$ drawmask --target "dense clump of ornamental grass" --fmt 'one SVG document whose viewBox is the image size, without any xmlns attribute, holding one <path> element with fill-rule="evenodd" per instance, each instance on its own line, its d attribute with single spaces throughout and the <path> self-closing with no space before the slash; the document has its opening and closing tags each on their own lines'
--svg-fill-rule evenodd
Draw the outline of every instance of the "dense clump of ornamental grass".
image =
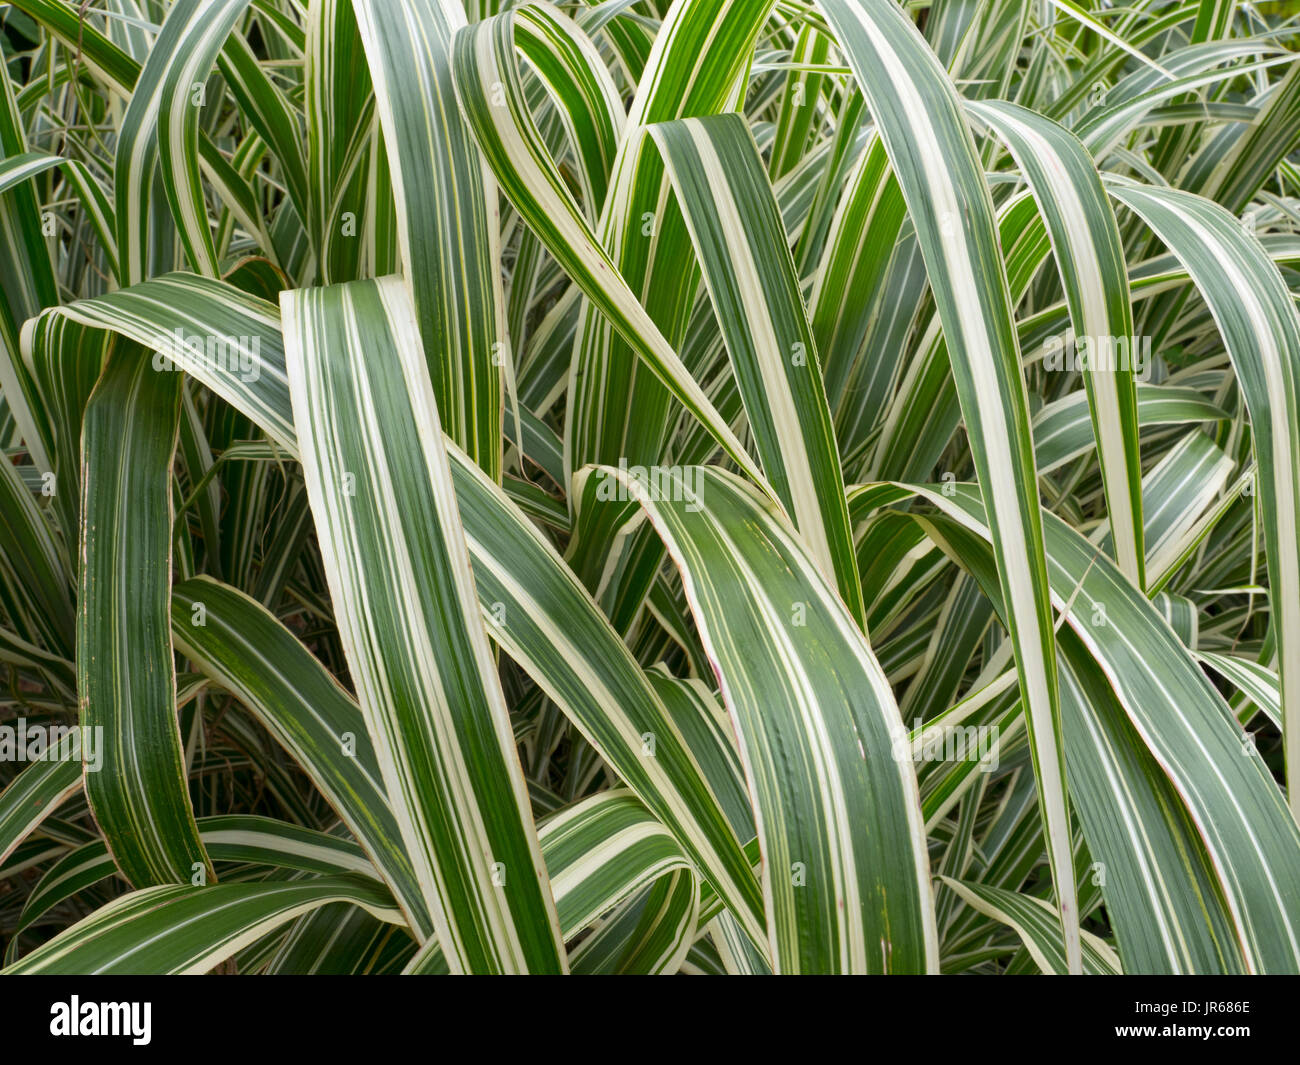
<svg viewBox="0 0 1300 1065">
<path fill-rule="evenodd" d="M 1284 4 L 928 0 L 691 0 L 511 5 L 481 0 L 17 0 L 0 9 L 7 74 L 0 114 L 0 783 L 0 946 L 6 972 L 1284 972 L 1300 964 L 1300 375 L 1297 25 Z"/>
</svg>

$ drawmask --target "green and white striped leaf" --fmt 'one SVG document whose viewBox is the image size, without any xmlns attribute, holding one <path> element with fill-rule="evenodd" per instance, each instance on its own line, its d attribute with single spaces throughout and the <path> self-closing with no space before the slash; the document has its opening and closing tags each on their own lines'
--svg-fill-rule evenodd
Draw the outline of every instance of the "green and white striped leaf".
<svg viewBox="0 0 1300 1065">
<path fill-rule="evenodd" d="M 178 374 L 154 371 L 139 348 L 114 354 L 87 406 L 82 436 L 83 502 L 77 625 L 78 691 L 82 726 L 101 736 L 103 761 L 98 771 L 86 772 L 86 791 L 97 821 L 123 874 L 135 886 L 186 883 L 211 871 L 194 819 L 183 760 L 176 706 L 176 690 L 169 616 L 172 520 L 171 467 L 178 426 L 181 380 Z"/>
<path fill-rule="evenodd" d="M 331 835 L 269 818 L 244 815 L 199 818 L 200 834 L 213 861 L 326 874 L 354 874 L 375 880 L 374 870 L 355 843 Z M 96 840 L 76 848 L 54 863 L 29 896 L 7 952 L 6 963 L 15 960 L 19 937 L 24 929 L 36 922 L 55 906 L 116 873 L 115 865 L 103 842 Z"/>
<path fill-rule="evenodd" d="M 177 223 L 177 229 L 194 270 L 216 276 L 217 260 L 199 181 L 198 136 L 199 109 L 207 103 L 203 85 L 220 48 L 248 0 L 178 0 L 169 10 L 161 31 L 134 85 L 115 156 L 114 175 L 115 210 L 122 278 L 128 283 L 138 282 L 154 272 L 149 261 L 151 188 L 160 161 L 162 182 Z"/>
<path fill-rule="evenodd" d="M 468 123 L 503 192 L 558 263 L 669 391 L 704 425 L 732 459 L 761 482 L 762 475 L 727 422 L 715 408 L 636 297 L 571 196 L 528 111 L 515 53 L 513 15 L 508 13 L 463 29 L 454 43 L 453 68 L 456 91 Z"/>
<path fill-rule="evenodd" d="M 594 476 L 614 477 L 644 510 L 678 567 L 703 642 L 721 682 L 722 697 L 738 737 L 758 830 L 771 955 L 776 972 L 919 972 L 937 968 L 937 945 L 922 824 L 909 743 L 887 682 L 851 615 L 769 502 L 743 481 L 708 466 L 671 476 L 667 497 L 619 471 L 598 468 Z M 877 830 L 868 834 L 858 829 L 869 822 Z"/>
<path fill-rule="evenodd" d="M 1291 756 L 1287 760 L 1287 779 L 1292 811 L 1300 811 L 1300 757 L 1295 757 L 1295 737 L 1300 735 L 1300 670 L 1290 664 L 1300 661 L 1300 319 L 1284 280 L 1261 246 L 1223 209 L 1209 201 L 1177 190 L 1146 189 L 1124 183 L 1111 183 L 1112 194 L 1141 217 L 1184 264 L 1209 307 L 1226 346 L 1250 414 L 1253 447 L 1259 463 L 1259 484 L 1281 673 L 1284 736 L 1290 739 Z"/>
<path fill-rule="evenodd" d="M 560 971 L 566 963 L 499 680 L 481 620 L 432 389 L 409 298 L 399 281 L 385 280 L 288 293 L 283 298 L 290 384 L 306 479 L 342 639 L 395 817 L 443 949 L 454 971 Z"/>
<path fill-rule="evenodd" d="M 1134 335 L 1127 271 L 1119 229 L 1096 167 L 1081 143 L 1064 128 L 1026 108 L 999 101 L 971 104 L 971 111 L 997 131 L 1025 172 L 1048 230 L 1074 328 L 1074 347 L 1087 352 L 1087 365 L 1083 371 L 1113 535 L 1113 551 L 1122 571 L 1140 588 L 1145 586 L 1141 477 L 1134 356 L 1140 353 L 1140 338 Z"/>
<path fill-rule="evenodd" d="M 495 216 L 496 187 L 456 106 L 451 74 L 451 43 L 466 16 L 458 0 L 360 0 L 353 4 L 374 83 L 376 106 L 383 129 L 397 217 L 397 236 L 438 413 L 448 434 L 491 475 L 500 478 L 503 359 L 510 357 L 498 263 L 500 254 Z"/>
<path fill-rule="evenodd" d="M 820 364 L 786 236 L 754 142 L 739 115 L 656 124 L 648 129 L 663 155 L 694 244 L 746 406 L 748 420 L 767 479 L 826 578 L 834 583 L 856 619 L 863 621 L 861 585 L 852 544 L 839 455 L 820 372 Z"/>
<path fill-rule="evenodd" d="M 361 877 L 325 876 L 300 881 L 213 885 L 202 888 L 160 885 L 123 895 L 7 968 L 5 974 L 123 975 L 130 974 L 202 974 L 291 919 L 333 902 L 346 902 L 361 907 L 376 917 L 393 923 L 401 918 L 385 889 Z"/>
<path fill-rule="evenodd" d="M 81 764 L 75 759 L 57 759 L 30 763 L 0 793 L 0 863 L 4 863 L 39 824 L 82 786 Z"/>
<path fill-rule="evenodd" d="M 1067 972 L 1065 953 L 1059 921 L 1050 903 L 1034 897 L 975 882 L 965 882 L 944 876 L 941 880 L 969 905 L 989 917 L 1012 928 L 1043 973 L 1061 975 Z M 1082 931 L 1084 973 L 1088 975 L 1118 975 L 1121 971 L 1120 960 L 1111 947 L 1093 933 Z"/>
<path fill-rule="evenodd" d="M 894 168 L 926 264 L 979 479 L 988 497 L 998 571 L 1004 588 L 1031 743 L 1052 872 L 1071 971 L 1079 968 L 1078 915 L 1070 852 L 1068 808 L 1050 601 L 1038 506 L 1030 418 L 1005 268 L 998 247 L 992 202 L 957 93 L 937 59 L 901 9 L 891 4 L 866 5 L 845 0 L 821 0 L 821 5 L 848 58 Z"/>
<path fill-rule="evenodd" d="M 386 795 L 375 750 L 359 707 L 317 660 L 265 608 L 238 590 L 201 576 L 176 586 L 172 592 L 171 623 L 175 644 L 203 673 L 237 697 L 303 768 L 365 850 L 404 911 L 411 930 L 421 941 L 433 934 L 429 914 Z"/>
<path fill-rule="evenodd" d="M 1053 514 L 1044 519 L 1055 600 L 1066 609 L 1065 620 L 1107 677 L 1132 726 L 1171 781 L 1204 843 L 1222 890 L 1248 971 L 1290 972 L 1300 968 L 1300 903 L 1287 887 L 1300 873 L 1300 831 L 1253 744 L 1244 743 L 1232 712 L 1159 613 L 1090 543 Z M 977 492 L 969 486 L 956 486 L 952 494 L 923 489 L 924 497 L 987 541 L 991 536 Z M 1160 662 L 1158 670 L 1147 668 L 1147 662 Z"/>
<path fill-rule="evenodd" d="M 1041 408 L 1034 418 L 1035 449 L 1040 474 L 1046 474 L 1083 455 L 1095 446 L 1095 437 L 1085 392 L 1073 392 Z M 1195 390 L 1176 386 L 1139 383 L 1136 388 L 1139 427 L 1231 420 L 1230 414 Z"/>
</svg>

